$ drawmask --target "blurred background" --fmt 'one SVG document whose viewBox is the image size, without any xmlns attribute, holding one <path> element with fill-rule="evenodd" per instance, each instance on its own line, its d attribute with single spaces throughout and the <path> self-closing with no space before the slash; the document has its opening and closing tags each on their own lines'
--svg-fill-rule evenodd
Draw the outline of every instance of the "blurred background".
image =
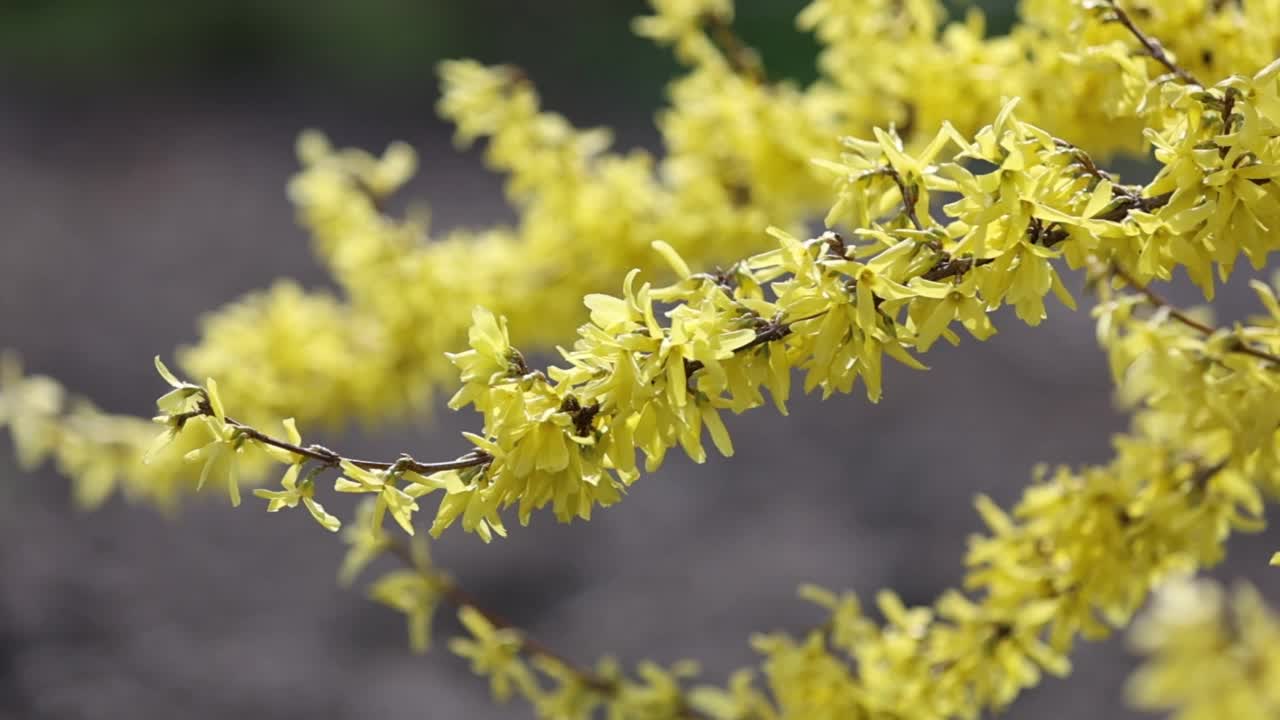
<svg viewBox="0 0 1280 720">
<path fill-rule="evenodd" d="M 297 131 L 322 128 L 340 144 L 378 149 L 404 138 L 422 151 L 424 171 L 407 192 L 433 202 L 437 227 L 509 220 L 497 178 L 484 174 L 476 152 L 458 153 L 434 113 L 436 60 L 460 56 L 519 64 L 535 79 L 547 103 L 580 125 L 615 125 L 621 145 L 655 146 L 652 118 L 675 66 L 666 52 L 630 35 L 629 18 L 644 11 L 642 2 L 371 0 L 365 2 L 5 0 L 0 15 L 0 347 L 18 348 L 31 371 L 53 375 L 108 410 L 149 415 L 159 389 L 150 358 L 194 339 L 200 314 L 282 275 L 325 286 L 283 195 Z M 709 682 L 755 660 L 746 641 L 752 631 L 807 628 L 821 615 L 794 595 L 803 581 L 872 594 L 889 586 L 923 604 L 960 579 L 965 535 L 980 529 L 970 498 L 979 491 L 1011 503 L 1039 460 L 1075 464 L 1107 460 L 1109 435 L 1122 427 L 1088 315 L 1054 306 L 1046 326 L 1030 331 L 1007 317 L 993 341 L 931 351 L 932 372 L 889 371 L 884 403 L 872 407 L 861 397 L 799 398 L 786 421 L 766 409 L 730 421 L 739 454 L 698 468 L 677 457 L 635 487 L 627 502 L 586 524 L 559 527 L 546 516 L 491 547 L 457 531 L 435 545 L 436 559 L 490 606 L 577 661 L 612 653 L 623 661 L 699 659 Z M 486 686 L 438 644 L 428 657 L 411 656 L 400 616 L 334 584 L 342 547 L 298 512 L 269 516 L 254 501 L 235 511 L 218 502 L 193 502 L 172 518 L 115 499 L 93 514 L 73 510 L 64 479 L 48 469 L 19 473 L 7 438 L 0 442 L 0 718 L 377 718 L 532 717 L 526 707 L 493 707 Z M 1119 639 L 1080 647 L 1073 678 L 1047 681 L 1007 712 L 1013 718 L 1128 718 L 1121 686 L 1133 662 Z M 760 49 L 772 74 L 811 78 L 814 43 L 791 24 L 801 0 L 740 0 L 738 30 Z M 414 426 L 354 432 L 334 441 L 362 456 L 412 449 L 422 458 L 450 452 L 471 417 L 443 412 Z M 1280 598 L 1264 567 L 1276 538 L 1234 540 L 1223 578 L 1252 577 Z M 1010 3 L 988 2 L 994 32 L 1008 26 Z M 1222 300 L 1228 315 L 1249 304 L 1238 291 Z M 457 626 L 446 611 L 438 617 L 439 639 Z"/>
</svg>

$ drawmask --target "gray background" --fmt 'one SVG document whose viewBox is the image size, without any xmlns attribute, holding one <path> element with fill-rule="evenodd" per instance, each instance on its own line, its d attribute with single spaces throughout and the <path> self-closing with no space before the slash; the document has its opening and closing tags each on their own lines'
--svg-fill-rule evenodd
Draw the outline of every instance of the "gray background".
<svg viewBox="0 0 1280 720">
<path fill-rule="evenodd" d="M 739 454 L 696 467 L 678 455 L 592 523 L 559 526 L 547 515 L 490 547 L 457 531 L 435 545 L 436 559 L 496 610 L 577 660 L 612 652 L 625 662 L 697 658 L 711 682 L 754 660 L 746 639 L 757 630 L 808 628 L 821 614 L 794 595 L 802 581 L 862 592 L 894 587 L 912 603 L 925 603 L 961 578 L 964 537 L 980 528 L 970 498 L 985 491 L 1007 506 L 1039 462 L 1104 462 L 1110 434 L 1122 428 L 1088 314 L 1051 305 L 1049 322 L 1033 330 L 1002 314 L 1001 333 L 987 343 L 934 349 L 928 374 L 892 368 L 880 406 L 854 397 L 797 398 L 786 420 L 767 408 L 728 421 Z M 30 370 L 55 376 L 109 410 L 147 414 L 160 389 L 149 359 L 193 338 L 200 313 L 286 274 L 310 286 L 326 285 L 282 196 L 298 128 L 325 128 L 338 142 L 379 149 L 392 138 L 406 138 L 422 151 L 425 171 L 408 193 L 434 201 L 437 227 L 509 219 L 498 180 L 485 174 L 475 153 L 457 154 L 430 109 L 435 90 L 424 76 L 391 92 L 359 86 L 258 79 L 239 71 L 188 86 L 114 78 L 77 83 L 32 64 L 0 83 L 0 346 L 20 349 Z M 268 515 L 253 500 L 235 511 L 218 502 L 189 503 L 175 519 L 115 499 L 93 514 L 72 509 L 65 480 L 46 467 L 30 475 L 17 471 L 7 439 L 0 441 L 0 718 L 377 718 L 532 717 L 526 707 L 493 707 L 485 685 L 439 643 L 456 625 L 446 612 L 439 617 L 436 649 L 424 658 L 409 653 L 400 616 L 336 586 L 334 576 L 343 548 L 299 512 Z M 1048 681 L 1019 700 L 1007 716 L 1021 718 L 1126 717 L 1121 688 L 1132 659 L 1113 641 L 1080 646 L 1073 678 Z M 354 432 L 333 442 L 361 456 L 412 449 L 419 458 L 447 454 L 474 418 L 444 411 L 415 425 Z M 622 145 L 653 144 L 649 107 L 629 96 L 613 104 L 574 97 L 571 78 L 550 78 L 552 102 L 577 121 L 618 123 Z M 1280 589 L 1264 564 L 1279 540 L 1264 535 L 1235 539 L 1223 577 L 1260 577 L 1272 598 Z M 1224 301 L 1239 313 L 1241 292 Z"/>
</svg>

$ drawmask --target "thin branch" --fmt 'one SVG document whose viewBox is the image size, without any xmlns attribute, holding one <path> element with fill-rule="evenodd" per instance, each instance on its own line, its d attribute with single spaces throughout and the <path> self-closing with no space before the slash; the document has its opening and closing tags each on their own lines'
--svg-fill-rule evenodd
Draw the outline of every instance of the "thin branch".
<svg viewBox="0 0 1280 720">
<path fill-rule="evenodd" d="M 225 422 L 239 430 L 244 436 L 256 441 L 335 468 L 345 462 L 367 470 L 386 470 L 395 469 L 426 474 L 444 471 L 484 466 L 492 461 L 492 456 L 486 452 L 476 449 L 453 460 L 434 462 L 421 462 L 404 453 L 397 461 L 379 461 L 351 458 L 318 444 L 314 444 L 304 447 L 269 435 L 247 424 L 226 416 Z M 195 410 L 176 416 L 179 426 L 188 419 L 199 416 L 211 416 L 215 414 L 207 399 L 202 399 Z"/>
<path fill-rule="evenodd" d="M 921 276 L 924 280 L 937 281 L 953 277 L 961 276 L 974 267 L 979 267 L 995 262 L 992 258 L 973 259 L 968 257 L 964 258 L 953 258 L 946 254 L 943 258 L 928 271 Z"/>
<path fill-rule="evenodd" d="M 1157 292 L 1137 281 L 1135 277 L 1117 263 L 1112 263 L 1111 272 L 1140 294 L 1152 306 L 1165 311 L 1173 319 L 1207 336 L 1215 334 L 1219 329 L 1197 320 L 1177 307 Z M 1239 341 L 1228 348 L 1229 351 L 1248 355 L 1280 367 L 1280 356 Z"/>
<path fill-rule="evenodd" d="M 736 34 L 731 25 L 725 18 L 713 14 L 705 17 L 705 22 L 711 38 L 735 72 L 742 74 L 757 84 L 763 84 L 767 79 L 759 54 Z"/>
<path fill-rule="evenodd" d="M 1148 55 L 1162 65 L 1184 83 L 1207 87 L 1190 72 L 1173 61 L 1159 41 L 1145 34 L 1134 22 L 1128 13 L 1120 7 L 1117 0 L 1108 0 L 1109 5 L 1115 16 L 1115 20 L 1125 27 L 1145 49 Z"/>
</svg>

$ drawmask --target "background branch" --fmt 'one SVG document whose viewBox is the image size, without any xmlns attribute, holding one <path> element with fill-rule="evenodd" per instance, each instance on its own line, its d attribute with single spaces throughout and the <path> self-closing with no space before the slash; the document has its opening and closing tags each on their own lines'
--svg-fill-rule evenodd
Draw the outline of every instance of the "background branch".
<svg viewBox="0 0 1280 720">
<path fill-rule="evenodd" d="M 1115 16 L 1115 21 L 1122 25 L 1142 44 L 1148 55 L 1161 64 L 1180 80 L 1185 83 L 1207 87 L 1203 83 L 1187 70 L 1179 65 L 1172 59 L 1159 41 L 1145 34 L 1136 24 L 1125 10 L 1119 6 L 1118 0 L 1108 0 L 1111 9 Z"/>
</svg>

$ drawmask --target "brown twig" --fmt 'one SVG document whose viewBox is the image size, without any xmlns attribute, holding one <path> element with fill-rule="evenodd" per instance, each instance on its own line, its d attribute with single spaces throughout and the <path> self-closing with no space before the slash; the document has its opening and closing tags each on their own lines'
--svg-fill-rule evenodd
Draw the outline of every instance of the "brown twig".
<svg viewBox="0 0 1280 720">
<path fill-rule="evenodd" d="M 995 260 L 989 258 L 975 259 L 970 257 L 960 258 L 953 258 L 945 254 L 942 259 L 932 268 L 921 276 L 924 280 L 935 281 L 960 276 L 975 267 L 979 267 L 989 264 Z"/>
<path fill-rule="evenodd" d="M 235 428 L 247 438 L 335 468 L 345 462 L 367 470 L 386 470 L 395 469 L 423 474 L 482 466 L 492 462 L 492 455 L 480 450 L 474 450 L 453 460 L 434 462 L 421 462 L 404 453 L 397 461 L 379 461 L 350 458 L 318 444 L 314 444 L 304 447 L 269 435 L 247 424 L 226 416 L 223 421 Z M 174 416 L 180 426 L 188 419 L 199 416 L 211 416 L 215 414 L 206 397 L 200 401 L 195 410 Z"/>
<path fill-rule="evenodd" d="M 1149 56 L 1161 64 L 1180 80 L 1184 83 L 1207 87 L 1190 72 L 1176 63 L 1168 54 L 1159 41 L 1145 34 L 1134 22 L 1130 15 L 1120 7 L 1117 0 L 1108 0 L 1108 4 L 1115 16 L 1115 20 L 1127 29 L 1144 48 Z"/>
<path fill-rule="evenodd" d="M 1152 306 L 1163 310 L 1173 319 L 1207 336 L 1215 334 L 1219 329 L 1195 319 L 1150 288 L 1137 281 L 1135 277 L 1117 263 L 1111 263 L 1111 272 L 1140 294 Z M 1247 344 L 1241 340 L 1229 347 L 1229 351 L 1244 354 L 1273 364 L 1280 368 L 1280 356 Z"/>
<path fill-rule="evenodd" d="M 710 36 L 734 71 L 743 75 L 759 85 L 767 81 L 763 65 L 757 52 L 743 41 L 734 31 L 730 23 L 724 18 L 717 15 L 707 15 L 704 20 Z"/>
</svg>

